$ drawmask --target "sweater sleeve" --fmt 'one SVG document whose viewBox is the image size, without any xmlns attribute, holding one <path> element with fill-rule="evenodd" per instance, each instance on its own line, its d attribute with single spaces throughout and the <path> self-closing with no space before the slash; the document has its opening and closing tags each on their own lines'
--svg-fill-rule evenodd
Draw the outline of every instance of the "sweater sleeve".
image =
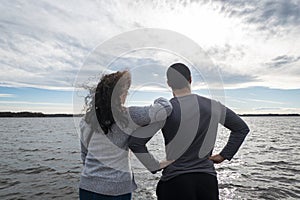
<svg viewBox="0 0 300 200">
<path fill-rule="evenodd" d="M 161 97 L 161 98 L 156 99 L 152 105 L 148 106 L 141 107 L 137 106 L 133 106 L 129 107 L 129 118 L 133 123 L 134 124 L 132 128 L 135 130 L 139 127 L 145 126 L 150 124 L 153 123 L 159 122 L 164 120 L 169 116 L 172 111 L 172 106 L 170 102 L 166 99 Z"/>
<path fill-rule="evenodd" d="M 226 108 L 225 120 L 222 124 L 231 131 L 229 138 L 226 145 L 220 153 L 221 156 L 230 161 L 237 152 L 250 130 L 247 125 L 238 115 L 228 108 L 224 107 Z"/>
<path fill-rule="evenodd" d="M 80 128 L 80 141 L 81 155 L 81 159 L 83 163 L 84 166 L 86 158 L 88 151 L 88 146 L 92 136 L 92 130 L 90 126 L 91 125 L 88 125 L 84 119 L 84 117 L 80 122 L 79 126 Z"/>
</svg>

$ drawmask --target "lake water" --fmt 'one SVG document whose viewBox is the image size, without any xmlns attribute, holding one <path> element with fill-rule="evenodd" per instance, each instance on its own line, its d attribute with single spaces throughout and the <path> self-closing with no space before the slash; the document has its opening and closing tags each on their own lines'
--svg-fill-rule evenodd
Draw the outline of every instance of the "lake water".
<svg viewBox="0 0 300 200">
<path fill-rule="evenodd" d="M 81 168 L 78 136 L 74 127 L 73 118 L 0 118 L 0 148 L 1 152 L 0 173 L 0 199 L 78 199 L 78 184 Z M 241 149 L 232 161 L 216 165 L 218 176 L 221 200 L 230 199 L 300 199 L 300 117 L 243 117 L 249 126 L 251 131 Z M 151 175 L 134 157 L 132 163 L 137 183 L 139 187 L 133 195 L 134 200 L 148 200 L 155 199 L 155 186 L 159 179 L 160 174 Z M 151 141 L 149 147 L 156 156 L 163 158 L 162 136 L 158 133 Z M 219 152 L 227 140 L 229 132 L 220 127 L 218 135 L 215 152 Z"/>
</svg>

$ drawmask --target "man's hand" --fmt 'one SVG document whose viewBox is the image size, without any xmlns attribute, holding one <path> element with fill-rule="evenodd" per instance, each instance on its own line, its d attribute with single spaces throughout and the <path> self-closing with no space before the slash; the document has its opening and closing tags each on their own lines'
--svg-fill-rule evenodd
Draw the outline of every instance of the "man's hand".
<svg viewBox="0 0 300 200">
<path fill-rule="evenodd" d="M 225 159 L 225 158 L 218 154 L 214 155 L 208 158 L 211 160 L 215 163 L 217 164 L 222 163 Z"/>
<path fill-rule="evenodd" d="M 164 169 L 165 168 L 169 165 L 173 163 L 175 160 L 170 161 L 166 160 L 164 160 L 160 162 L 160 169 Z"/>
</svg>

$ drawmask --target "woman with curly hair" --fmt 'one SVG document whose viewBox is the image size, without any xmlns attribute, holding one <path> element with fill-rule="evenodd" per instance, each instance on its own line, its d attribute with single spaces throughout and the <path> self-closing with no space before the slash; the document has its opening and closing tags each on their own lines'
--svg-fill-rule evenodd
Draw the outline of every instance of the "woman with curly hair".
<svg viewBox="0 0 300 200">
<path fill-rule="evenodd" d="M 154 101 L 154 105 L 142 107 L 125 107 L 124 105 L 131 83 L 131 77 L 129 71 L 118 71 L 118 72 L 105 75 L 102 77 L 95 90 L 90 96 L 91 101 L 89 102 L 87 111 L 80 124 L 81 134 L 81 156 L 83 163 L 83 169 L 81 175 L 79 187 L 79 195 L 81 200 L 105 199 L 106 200 L 130 200 L 132 192 L 137 188 L 130 165 L 129 157 L 128 140 L 132 132 L 139 127 L 148 125 L 152 123 L 165 120 L 172 110 L 171 104 L 166 99 L 160 98 Z M 163 160 L 160 164 L 161 168 L 165 167 L 169 162 Z"/>
</svg>

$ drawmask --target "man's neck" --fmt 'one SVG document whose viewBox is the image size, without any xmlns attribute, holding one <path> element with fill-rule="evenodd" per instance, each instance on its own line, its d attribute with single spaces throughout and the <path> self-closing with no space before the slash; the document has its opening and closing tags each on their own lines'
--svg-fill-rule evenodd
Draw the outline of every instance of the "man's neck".
<svg viewBox="0 0 300 200">
<path fill-rule="evenodd" d="M 179 97 L 186 96 L 191 94 L 191 89 L 187 87 L 185 88 L 173 90 L 173 96 L 175 97 Z"/>
</svg>

